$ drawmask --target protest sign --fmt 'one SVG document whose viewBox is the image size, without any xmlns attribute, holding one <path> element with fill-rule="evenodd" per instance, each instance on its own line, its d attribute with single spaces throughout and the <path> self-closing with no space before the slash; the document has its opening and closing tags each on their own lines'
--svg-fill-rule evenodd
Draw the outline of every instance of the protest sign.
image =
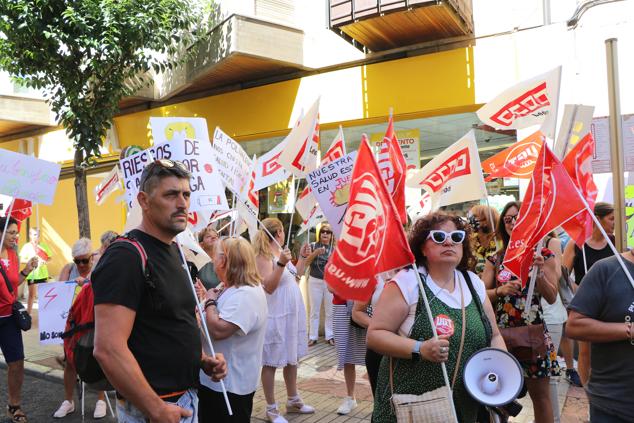
<svg viewBox="0 0 634 423">
<path fill-rule="evenodd" d="M 120 165 L 123 176 L 124 185 L 129 210 L 131 207 L 133 198 L 135 198 L 139 190 L 141 174 L 146 165 L 155 160 L 165 159 L 176 160 L 174 154 L 173 145 L 169 143 L 161 143 L 150 147 L 147 149 L 127 157 L 120 160 Z"/>
<path fill-rule="evenodd" d="M 307 180 L 314 196 L 318 203 L 324 215 L 332 227 L 334 235 L 338 238 L 341 232 L 343 219 L 347 208 L 349 195 L 349 190 L 354 164 L 356 157 L 356 152 L 352 152 L 344 157 L 329 163 L 307 174 Z"/>
<path fill-rule="evenodd" d="M 150 124 L 152 131 L 153 140 L 155 145 L 166 142 L 182 141 L 185 139 L 197 139 L 203 141 L 210 142 L 206 119 L 202 118 L 188 117 L 150 117 Z"/>
<path fill-rule="evenodd" d="M 61 168 L 61 165 L 3 149 L 0 149 L 0 194 L 48 205 L 52 204 Z"/>
<path fill-rule="evenodd" d="M 217 127 L 214 132 L 213 143 L 211 148 L 213 153 L 212 158 L 212 162 L 216 171 L 220 176 L 223 182 L 228 189 L 235 193 L 243 192 L 243 188 L 249 179 L 250 172 L 252 165 L 252 161 L 240 145 L 230 137 Z"/>
<path fill-rule="evenodd" d="M 44 345 L 51 344 L 62 344 L 63 342 L 61 335 L 64 332 L 69 310 L 75 295 L 77 284 L 73 282 L 50 282 L 52 283 L 37 284 L 39 309 L 38 308 L 39 320 L 39 325 L 40 343 Z"/>
<path fill-rule="evenodd" d="M 395 133 L 397 138 L 408 169 L 415 169 L 420 167 L 420 129 L 412 129 L 408 130 L 397 130 Z M 373 133 L 370 138 L 373 151 L 378 152 L 379 151 L 385 135 L 384 133 Z"/>
<path fill-rule="evenodd" d="M 96 201 L 97 205 L 101 205 L 109 195 L 120 187 L 120 181 L 119 168 L 115 165 L 111 170 L 100 182 L 94 189 Z"/>
</svg>

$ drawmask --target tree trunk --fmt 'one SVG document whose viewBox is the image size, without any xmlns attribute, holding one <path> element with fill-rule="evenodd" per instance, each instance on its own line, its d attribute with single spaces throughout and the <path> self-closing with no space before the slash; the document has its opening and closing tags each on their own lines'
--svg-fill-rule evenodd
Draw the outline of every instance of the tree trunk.
<svg viewBox="0 0 634 423">
<path fill-rule="evenodd" d="M 77 149 L 74 156 L 74 181 L 79 227 L 79 236 L 89 238 L 91 237 L 88 201 L 87 194 L 87 189 L 86 172 L 85 168 L 81 166 L 83 159 L 83 153 L 81 150 Z"/>
</svg>

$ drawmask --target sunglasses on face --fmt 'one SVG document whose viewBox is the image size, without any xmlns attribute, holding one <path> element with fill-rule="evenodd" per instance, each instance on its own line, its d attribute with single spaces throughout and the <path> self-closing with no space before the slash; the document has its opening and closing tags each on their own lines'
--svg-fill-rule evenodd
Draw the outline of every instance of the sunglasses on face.
<svg viewBox="0 0 634 423">
<path fill-rule="evenodd" d="M 516 221 L 518 217 L 518 215 L 505 215 L 503 219 L 504 223 L 509 224 L 510 224 Z"/>
<path fill-rule="evenodd" d="M 72 261 L 77 265 L 86 265 L 90 263 L 90 258 L 78 259 L 80 258 L 76 258 Z"/>
<path fill-rule="evenodd" d="M 465 238 L 466 233 L 462 230 L 457 230 L 450 232 L 446 232 L 442 230 L 431 230 L 427 238 L 438 244 L 443 244 L 448 237 L 452 244 L 459 244 L 463 242 Z"/>
<path fill-rule="evenodd" d="M 332 234 L 332 231 L 328 230 L 324 230 L 320 231 L 320 234 Z"/>
</svg>

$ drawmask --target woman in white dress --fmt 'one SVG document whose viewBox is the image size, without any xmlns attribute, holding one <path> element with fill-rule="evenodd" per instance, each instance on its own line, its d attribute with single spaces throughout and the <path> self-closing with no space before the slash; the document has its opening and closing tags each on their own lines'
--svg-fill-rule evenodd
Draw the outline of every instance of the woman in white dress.
<svg viewBox="0 0 634 423">
<path fill-rule="evenodd" d="M 258 271 L 262 277 L 262 284 L 266 293 L 269 311 L 263 351 L 262 385 L 267 403 L 266 416 L 267 420 L 273 423 L 288 423 L 281 414 L 275 400 L 274 381 L 276 369 L 282 367 L 288 398 L 286 412 L 306 414 L 314 413 L 314 408 L 303 403 L 297 391 L 297 366 L 299 361 L 307 352 L 306 314 L 296 276 L 304 273 L 307 258 L 311 249 L 307 244 L 302 248 L 296 269 L 291 262 L 291 251 L 287 248 L 279 248 L 284 243 L 285 235 L 281 220 L 274 218 L 266 218 L 262 223 L 265 229 L 260 229 L 253 241 Z"/>
</svg>

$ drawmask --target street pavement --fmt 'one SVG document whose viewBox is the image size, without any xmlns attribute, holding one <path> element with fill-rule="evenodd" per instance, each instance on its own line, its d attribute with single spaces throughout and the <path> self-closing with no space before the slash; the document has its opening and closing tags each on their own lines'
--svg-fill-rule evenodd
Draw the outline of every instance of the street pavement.
<svg viewBox="0 0 634 423">
<path fill-rule="evenodd" d="M 332 422 L 337 423 L 345 421 L 351 423 L 370 421 L 372 406 L 372 396 L 365 368 L 357 365 L 356 398 L 359 406 L 347 416 L 339 416 L 336 411 L 346 394 L 343 372 L 336 370 L 337 360 L 335 348 L 321 339 L 317 345 L 309 348 L 309 354 L 301 361 L 298 371 L 298 387 L 305 403 L 316 407 L 316 413 L 311 415 L 289 415 L 285 416 L 290 422 L 325 423 Z M 55 356 L 63 354 L 61 346 L 40 346 L 37 328 L 37 310 L 33 311 L 33 329 L 24 333 L 26 377 L 23 398 L 23 405 L 30 422 L 68 422 L 81 421 L 78 410 L 74 416 L 59 420 L 50 418 L 63 399 L 62 370 L 55 360 Z M 571 387 L 562 377 L 558 386 L 559 406 L 562 411 L 561 423 L 582 423 L 587 422 L 588 403 L 583 389 Z M 261 388 L 255 393 L 252 422 L 265 422 L 265 401 Z M 520 400 L 524 407 L 520 415 L 510 421 L 516 423 L 530 423 L 534 419 L 531 401 L 526 397 Z M 276 373 L 276 399 L 282 412 L 285 410 L 286 393 L 281 370 Z M 0 407 L 6 405 L 6 371 L 1 369 L 0 382 Z M 92 412 L 96 398 L 94 393 L 88 393 L 86 404 L 86 421 L 92 420 Z M 0 354 L 0 369 L 6 366 Z M 10 420 L 0 420 L 1 423 Z"/>
</svg>

